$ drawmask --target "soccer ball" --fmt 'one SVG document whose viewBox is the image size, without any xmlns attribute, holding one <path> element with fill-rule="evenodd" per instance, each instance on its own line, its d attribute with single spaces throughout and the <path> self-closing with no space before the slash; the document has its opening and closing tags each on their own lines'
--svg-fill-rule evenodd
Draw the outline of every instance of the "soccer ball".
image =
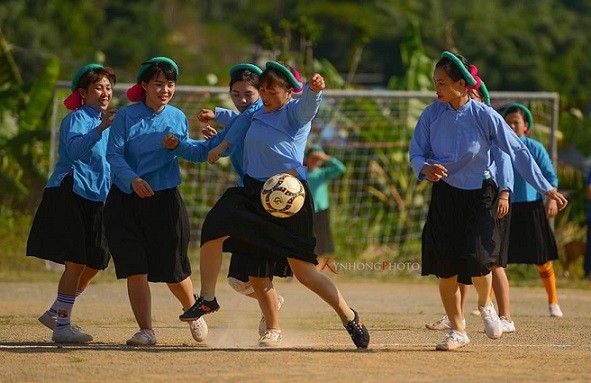
<svg viewBox="0 0 591 383">
<path fill-rule="evenodd" d="M 283 218 L 291 217 L 301 209 L 305 200 L 305 190 L 301 182 L 295 177 L 286 173 L 282 173 L 271 177 L 266 181 L 262 187 L 260 194 L 261 203 L 268 213 L 276 217 Z"/>
</svg>

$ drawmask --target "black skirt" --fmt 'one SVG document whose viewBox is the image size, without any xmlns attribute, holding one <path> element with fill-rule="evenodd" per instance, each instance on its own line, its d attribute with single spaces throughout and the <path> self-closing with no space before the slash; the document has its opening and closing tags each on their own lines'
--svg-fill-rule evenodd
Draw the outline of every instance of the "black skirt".
<svg viewBox="0 0 591 383">
<path fill-rule="evenodd" d="M 512 212 L 509 244 L 508 259 L 508 264 L 533 264 L 540 265 L 552 260 L 558 259 L 558 254 L 557 247 L 553 231 L 546 216 L 544 204 L 542 200 L 531 202 L 525 202 L 515 203 L 511 205 Z"/>
<path fill-rule="evenodd" d="M 32 256 L 62 264 L 66 261 L 85 265 L 94 269 L 102 270 L 107 267 L 110 259 L 103 223 L 103 202 L 92 201 L 84 198 L 73 192 L 73 179 L 72 175 L 67 175 L 62 181 L 60 186 L 44 189 L 42 200 L 35 214 L 27 242 L 26 255 Z"/>
<path fill-rule="evenodd" d="M 319 255 L 329 254 L 334 252 L 334 246 L 332 232 L 330 222 L 330 218 L 329 209 L 319 211 L 314 214 L 314 231 L 317 241 L 315 252 Z"/>
<path fill-rule="evenodd" d="M 433 183 L 432 194 L 427 218 L 422 235 L 422 275 L 434 275 L 444 278 L 449 278 L 456 275 L 461 283 L 469 282 L 471 277 L 487 275 L 490 271 L 491 266 L 497 262 L 500 249 L 500 234 L 496 227 L 497 223 L 497 205 L 498 189 L 493 180 L 484 180 L 481 189 L 473 190 L 466 190 L 453 187 L 443 181 Z"/>
<path fill-rule="evenodd" d="M 105 209 L 105 225 L 107 238 L 114 262 L 117 279 L 122 279 L 134 275 L 147 274 L 148 281 L 155 282 L 178 283 L 190 276 L 191 270 L 188 254 L 190 227 L 188 216 L 182 197 L 176 188 L 167 189 L 155 192 L 153 196 L 146 198 L 141 198 L 134 192 L 127 194 L 120 190 L 117 186 L 113 185 L 106 200 Z"/>
<path fill-rule="evenodd" d="M 314 211 L 310 191 L 306 182 L 302 180 L 306 193 L 306 198 L 303 206 L 297 214 L 287 218 L 280 218 L 272 216 L 263 207 L 260 201 L 260 192 L 263 182 L 258 181 L 246 175 L 244 179 L 244 187 L 236 187 L 228 189 L 209 212 L 203 224 L 201 236 L 201 245 L 208 241 L 227 236 L 231 237 L 224 241 L 223 250 L 232 253 L 254 254 L 271 258 L 281 262 L 288 258 L 293 258 L 312 263 L 317 264 L 316 255 L 314 251 L 316 241 L 313 231 L 313 215 Z"/>
<path fill-rule="evenodd" d="M 287 260 L 288 259 L 279 260 L 272 258 L 242 253 L 233 253 L 231 259 L 228 272 L 228 276 L 239 280 L 243 282 L 248 282 L 250 277 L 264 278 L 283 277 L 283 278 L 292 276 L 292 272 Z"/>
</svg>

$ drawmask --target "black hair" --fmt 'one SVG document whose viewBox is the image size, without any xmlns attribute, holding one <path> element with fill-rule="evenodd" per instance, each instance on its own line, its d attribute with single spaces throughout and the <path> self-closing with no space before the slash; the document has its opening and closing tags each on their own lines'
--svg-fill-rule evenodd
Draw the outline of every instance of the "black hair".
<svg viewBox="0 0 591 383">
<path fill-rule="evenodd" d="M 269 85 L 279 84 L 287 90 L 293 90 L 294 88 L 293 84 L 289 80 L 287 76 L 279 70 L 273 67 L 267 67 L 259 77 L 259 86 L 264 84 Z M 283 63 L 279 63 L 286 68 L 293 73 L 293 68 L 287 64 Z"/>
<path fill-rule="evenodd" d="M 446 57 L 442 57 L 436 64 L 435 68 L 440 68 L 444 70 L 450 77 L 454 82 L 462 79 L 466 80 L 460 70 L 454 62 L 450 59 Z M 460 55 L 456 54 L 456 56 L 462 63 L 466 68 L 469 71 L 470 64 L 466 58 Z"/>
<path fill-rule="evenodd" d="M 259 75 L 247 69 L 242 69 L 235 72 L 231 78 L 229 86 L 230 90 L 231 91 L 234 84 L 237 82 L 243 81 L 258 89 L 259 87 Z"/>
<path fill-rule="evenodd" d="M 113 69 L 109 67 L 102 68 L 92 69 L 84 73 L 78 81 L 77 88 L 88 89 L 88 87 L 95 83 L 99 81 L 104 77 L 113 85 L 116 83 L 116 75 Z"/>
<path fill-rule="evenodd" d="M 171 64 L 167 62 L 163 61 L 159 61 L 154 63 L 151 63 L 149 67 L 142 73 L 140 81 L 143 82 L 148 82 L 153 79 L 157 77 L 161 72 L 168 81 L 177 81 L 177 73 L 175 67 Z"/>
</svg>

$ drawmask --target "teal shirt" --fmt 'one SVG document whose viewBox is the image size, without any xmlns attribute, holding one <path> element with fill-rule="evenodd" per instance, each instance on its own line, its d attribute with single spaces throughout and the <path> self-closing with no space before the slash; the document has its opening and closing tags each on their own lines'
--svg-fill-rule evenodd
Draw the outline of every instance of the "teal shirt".
<svg viewBox="0 0 591 383">
<path fill-rule="evenodd" d="M 308 184 L 311 191 L 314 203 L 314 208 L 315 212 L 326 210 L 329 208 L 328 180 L 329 181 L 336 179 L 343 175 L 346 170 L 346 166 L 340 161 L 332 157 L 330 161 L 322 166 L 317 168 L 312 171 L 308 171 Z"/>
</svg>

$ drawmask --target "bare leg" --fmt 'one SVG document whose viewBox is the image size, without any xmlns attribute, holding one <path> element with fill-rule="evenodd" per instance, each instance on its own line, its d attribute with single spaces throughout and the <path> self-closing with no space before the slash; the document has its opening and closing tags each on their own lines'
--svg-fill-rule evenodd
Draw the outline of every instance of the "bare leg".
<svg viewBox="0 0 591 383">
<path fill-rule="evenodd" d="M 183 310 L 187 310 L 195 303 L 195 299 L 193 291 L 193 285 L 191 279 L 188 277 L 182 281 L 177 283 L 168 283 L 167 285 L 169 289 L 172 293 L 182 305 Z"/>
<path fill-rule="evenodd" d="M 492 272 L 484 276 L 472 277 L 472 281 L 476 290 L 478 294 L 478 306 L 483 307 L 487 306 L 490 302 L 490 295 L 492 288 Z"/>
<path fill-rule="evenodd" d="M 209 302 L 215 298 L 215 293 L 217 278 L 221 269 L 222 262 L 223 242 L 229 237 L 227 236 L 206 242 L 201 248 L 200 255 L 200 266 L 201 288 L 200 296 Z"/>
<path fill-rule="evenodd" d="M 349 321 L 353 320 L 355 315 L 342 296 L 335 284 L 327 277 L 318 270 L 314 264 L 292 258 L 287 258 L 294 275 L 302 284 L 315 293 L 333 308 L 340 318 L 343 324 L 347 324 Z"/>
<path fill-rule="evenodd" d="M 461 306 L 461 302 L 460 289 L 457 282 L 457 275 L 450 278 L 444 278 L 438 277 L 440 296 L 447 315 L 450 321 L 452 329 L 462 332 L 465 331 Z"/>
<path fill-rule="evenodd" d="M 99 270 L 86 266 L 81 276 L 79 281 L 77 290 L 85 290 L 89 285 L 92 279 L 95 277 Z"/>
<path fill-rule="evenodd" d="M 267 329 L 280 329 L 278 309 L 278 299 L 276 291 L 273 286 L 272 281 L 268 278 L 249 277 L 249 281 L 254 289 L 254 294 L 257 299 L 267 325 Z"/>
<path fill-rule="evenodd" d="M 492 280 L 492 288 L 493 288 L 497 303 L 499 312 L 499 316 L 503 316 L 509 321 L 511 321 L 510 304 L 510 293 L 509 282 L 505 272 L 505 269 L 499 266 L 495 265 L 491 268 Z"/>
<path fill-rule="evenodd" d="M 79 264 L 67 261 L 65 263 L 65 268 L 63 273 L 58 284 L 58 293 L 72 296 L 76 296 L 80 279 L 86 267 L 84 264 Z"/>
<path fill-rule="evenodd" d="M 138 324 L 141 330 L 147 329 L 152 330 L 151 305 L 151 294 L 149 284 L 147 278 L 147 274 L 131 275 L 127 279 L 128 294 L 133 313 Z"/>
<path fill-rule="evenodd" d="M 462 318 L 465 318 L 465 305 L 469 292 L 470 286 L 468 285 L 463 284 L 459 283 L 458 286 L 459 286 L 460 296 L 460 306 L 461 310 L 460 313 Z"/>
</svg>

